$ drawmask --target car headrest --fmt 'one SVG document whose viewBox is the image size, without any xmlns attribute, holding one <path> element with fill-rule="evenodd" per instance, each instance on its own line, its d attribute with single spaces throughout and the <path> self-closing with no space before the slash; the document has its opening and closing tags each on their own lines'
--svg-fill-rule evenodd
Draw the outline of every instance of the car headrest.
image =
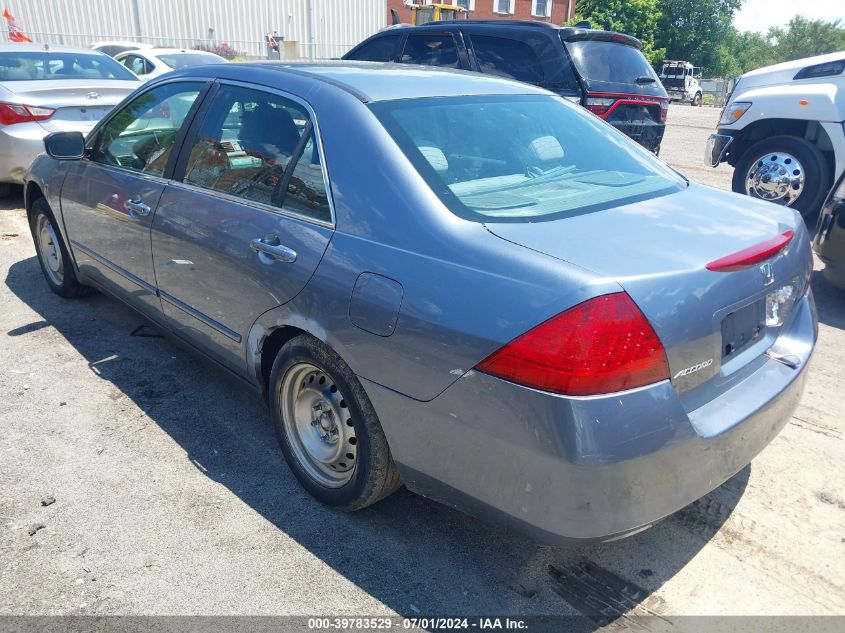
<svg viewBox="0 0 845 633">
<path fill-rule="evenodd" d="M 558 140 L 552 136 L 544 136 L 533 140 L 529 145 L 536 158 L 541 161 L 560 160 L 564 158 L 564 151 Z"/>
<path fill-rule="evenodd" d="M 419 150 L 436 172 L 441 173 L 448 171 L 449 165 L 447 158 L 440 148 L 429 146 L 420 146 Z"/>
</svg>

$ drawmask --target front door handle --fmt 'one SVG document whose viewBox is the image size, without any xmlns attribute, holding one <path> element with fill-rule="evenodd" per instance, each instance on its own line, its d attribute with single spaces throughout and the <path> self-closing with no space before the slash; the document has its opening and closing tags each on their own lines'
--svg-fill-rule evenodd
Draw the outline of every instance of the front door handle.
<svg viewBox="0 0 845 633">
<path fill-rule="evenodd" d="M 286 263 L 292 263 L 296 261 L 297 253 L 292 249 L 281 244 L 277 235 L 271 235 L 264 238 L 255 238 L 250 241 L 250 248 L 261 256 L 265 256 L 273 260 Z"/>
<path fill-rule="evenodd" d="M 151 207 L 143 202 L 138 198 L 126 200 L 124 204 L 125 209 L 133 219 L 140 219 L 141 217 L 145 217 L 149 215 L 151 211 Z"/>
</svg>

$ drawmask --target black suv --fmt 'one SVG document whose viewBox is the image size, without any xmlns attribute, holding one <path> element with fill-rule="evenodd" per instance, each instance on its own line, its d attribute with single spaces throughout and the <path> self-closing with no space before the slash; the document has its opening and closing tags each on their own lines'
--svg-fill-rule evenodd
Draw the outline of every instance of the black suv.
<svg viewBox="0 0 845 633">
<path fill-rule="evenodd" d="M 416 26 L 400 25 L 386 29 L 365 40 L 346 54 L 342 59 L 408 63 L 457 68 L 507 77 L 542 87 L 579 103 L 653 152 L 658 153 L 663 136 L 668 105 L 668 96 L 657 76 L 641 52 L 641 42 L 635 38 L 619 33 L 576 27 L 560 27 L 538 22 L 490 20 L 461 20 Z"/>
</svg>

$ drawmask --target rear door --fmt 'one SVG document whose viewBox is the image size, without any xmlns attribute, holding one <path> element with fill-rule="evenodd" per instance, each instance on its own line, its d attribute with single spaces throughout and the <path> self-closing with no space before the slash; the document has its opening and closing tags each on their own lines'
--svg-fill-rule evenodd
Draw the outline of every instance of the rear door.
<svg viewBox="0 0 845 633">
<path fill-rule="evenodd" d="M 269 89 L 235 82 L 221 82 L 210 95 L 188 134 L 179 159 L 175 181 L 165 188 L 152 226 L 152 247 L 158 287 L 166 319 L 178 334 L 235 371 L 245 371 L 245 343 L 250 327 L 263 312 L 289 301 L 306 285 L 323 255 L 333 232 L 334 221 L 315 115 L 308 105 L 297 97 Z"/>
<path fill-rule="evenodd" d="M 160 314 L 160 303 L 156 294 L 150 246 L 150 229 L 154 212 L 175 163 L 174 148 L 178 147 L 183 125 L 188 121 L 208 83 L 200 81 L 175 81 L 159 85 L 138 95 L 113 113 L 90 141 L 86 158 L 73 164 L 65 178 L 61 194 L 63 215 L 75 259 L 83 274 L 105 286 L 135 307 L 148 313 Z"/>
</svg>

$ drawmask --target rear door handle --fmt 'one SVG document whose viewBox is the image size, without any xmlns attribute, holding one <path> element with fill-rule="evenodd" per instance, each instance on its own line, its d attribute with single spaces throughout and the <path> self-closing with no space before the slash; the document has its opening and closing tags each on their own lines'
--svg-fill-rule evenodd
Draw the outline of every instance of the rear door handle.
<svg viewBox="0 0 845 633">
<path fill-rule="evenodd" d="M 143 202 L 138 198 L 134 199 L 129 199 L 124 202 L 124 207 L 125 209 L 133 219 L 140 219 L 141 217 L 145 217 L 149 215 L 151 211 L 151 207 Z"/>
<path fill-rule="evenodd" d="M 260 255 L 264 255 L 276 261 L 287 263 L 292 263 L 296 261 L 297 253 L 292 249 L 281 244 L 277 235 L 272 235 L 264 238 L 255 238 L 250 241 L 250 245 L 251 249 Z"/>
</svg>

